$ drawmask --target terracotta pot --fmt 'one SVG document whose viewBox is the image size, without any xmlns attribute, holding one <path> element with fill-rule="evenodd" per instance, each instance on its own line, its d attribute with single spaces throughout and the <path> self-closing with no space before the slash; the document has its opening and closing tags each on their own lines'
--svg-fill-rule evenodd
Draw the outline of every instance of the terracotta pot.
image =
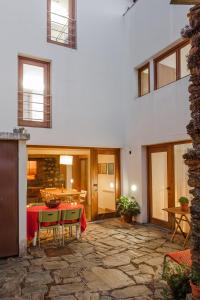
<svg viewBox="0 0 200 300">
<path fill-rule="evenodd" d="M 120 219 L 122 223 L 132 223 L 132 216 L 126 215 L 121 215 Z"/>
<path fill-rule="evenodd" d="M 200 287 L 198 286 L 197 286 L 190 281 L 190 287 L 191 285 L 193 299 L 198 300 L 200 299 Z"/>
<path fill-rule="evenodd" d="M 123 216 L 125 217 L 125 221 L 128 223 L 132 223 L 132 216 L 127 215 Z"/>
<path fill-rule="evenodd" d="M 188 211 L 189 207 L 189 204 L 187 203 L 183 203 L 185 204 L 181 204 L 181 210 L 184 211 Z"/>
<path fill-rule="evenodd" d="M 125 219 L 124 215 L 121 215 L 120 218 L 121 223 L 125 223 Z"/>
</svg>

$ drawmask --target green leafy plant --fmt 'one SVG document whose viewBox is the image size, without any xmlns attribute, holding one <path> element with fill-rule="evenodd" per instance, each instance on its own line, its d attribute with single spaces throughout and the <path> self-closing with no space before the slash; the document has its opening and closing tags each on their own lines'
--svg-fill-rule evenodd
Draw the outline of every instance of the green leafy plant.
<svg viewBox="0 0 200 300">
<path fill-rule="evenodd" d="M 167 282 L 171 290 L 174 299 L 181 300 L 185 300 L 187 294 L 190 293 L 191 293 L 191 289 L 189 279 L 190 281 L 190 271 L 186 266 L 182 265 L 172 264 L 166 263 L 165 271 L 166 269 L 165 275 L 165 279 Z"/>
<path fill-rule="evenodd" d="M 117 201 L 117 211 L 118 215 L 131 216 L 138 216 L 136 215 L 140 214 L 140 207 L 138 203 L 135 199 L 134 197 L 121 196 Z"/>
<path fill-rule="evenodd" d="M 188 198 L 183 196 L 179 198 L 179 203 L 182 204 L 188 204 L 189 202 Z"/>
<path fill-rule="evenodd" d="M 200 287 L 200 273 L 196 271 L 192 270 L 190 274 L 190 279 L 193 284 L 199 287 Z"/>
</svg>

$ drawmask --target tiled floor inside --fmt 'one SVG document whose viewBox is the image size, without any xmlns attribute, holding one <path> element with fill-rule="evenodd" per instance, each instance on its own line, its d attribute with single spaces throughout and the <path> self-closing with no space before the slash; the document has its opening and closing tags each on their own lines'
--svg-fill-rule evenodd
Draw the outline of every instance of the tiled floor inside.
<svg viewBox="0 0 200 300">
<path fill-rule="evenodd" d="M 93 300 L 132 299 L 139 300 L 164 299 L 163 290 L 166 286 L 165 282 L 161 280 L 162 266 L 164 254 L 167 252 L 182 248 L 183 241 L 178 239 L 175 243 L 170 243 L 170 233 L 150 225 L 135 225 L 121 224 L 118 219 L 111 219 L 98 223 L 88 224 L 87 230 L 82 237 L 82 240 L 69 240 L 66 244 L 66 253 L 51 257 L 47 256 L 44 250 L 53 246 L 47 241 L 43 242 L 41 250 L 33 247 L 28 250 L 28 255 L 23 258 L 12 258 L 5 260 L 0 260 L 0 299 L 28 299 L 39 300 L 43 299 L 72 300 Z"/>
</svg>

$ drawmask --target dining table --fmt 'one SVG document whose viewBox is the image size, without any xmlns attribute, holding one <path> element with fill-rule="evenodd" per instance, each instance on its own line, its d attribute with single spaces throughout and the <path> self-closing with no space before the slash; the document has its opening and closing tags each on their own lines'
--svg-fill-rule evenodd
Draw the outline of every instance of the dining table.
<svg viewBox="0 0 200 300">
<path fill-rule="evenodd" d="M 46 211 L 50 212 L 60 210 L 58 211 L 67 210 L 81 209 L 81 216 L 80 221 L 81 233 L 82 233 L 86 230 L 87 224 L 85 209 L 83 205 L 82 204 L 72 203 L 60 203 L 60 205 L 56 208 L 48 208 L 46 205 L 40 206 L 27 207 L 27 240 L 29 241 L 33 241 L 33 245 L 36 245 L 37 231 L 38 233 L 39 225 L 39 212 L 42 211 Z"/>
</svg>

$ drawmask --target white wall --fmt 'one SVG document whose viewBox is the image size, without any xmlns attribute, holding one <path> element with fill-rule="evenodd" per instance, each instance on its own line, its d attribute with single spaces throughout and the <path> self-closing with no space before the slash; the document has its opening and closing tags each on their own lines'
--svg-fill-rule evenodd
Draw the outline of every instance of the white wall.
<svg viewBox="0 0 200 300">
<path fill-rule="evenodd" d="M 127 167 L 124 172 L 128 174 L 128 188 L 124 192 L 129 192 L 131 184 L 136 184 L 138 189 L 135 195 L 142 208 L 142 212 L 140 217 L 140 221 L 147 222 L 147 178 L 145 145 L 184 140 L 189 138 L 185 128 L 189 120 L 189 107 L 187 87 L 188 85 L 188 77 L 175 82 L 156 91 L 153 90 L 154 83 L 153 64 L 153 57 L 160 52 L 180 39 L 180 31 L 188 21 L 186 17 L 189 6 L 175 6 L 169 5 L 169 0 L 139 0 L 133 9 L 127 14 L 125 22 L 130 34 L 130 52 L 126 51 L 129 63 L 127 63 L 127 74 L 129 74 L 129 79 L 127 82 L 126 90 L 131 92 L 126 94 L 127 123 L 125 156 L 127 161 Z M 151 65 L 150 75 L 151 79 L 151 93 L 137 99 L 137 68 L 147 61 L 150 61 Z M 132 155 L 128 154 L 128 149 L 132 149 Z"/>
<path fill-rule="evenodd" d="M 144 145 L 186 139 L 188 138 L 185 127 L 189 119 L 187 84 L 188 77 L 164 87 L 157 91 L 153 91 L 153 68 L 151 63 L 151 93 L 141 98 L 137 98 L 137 75 L 136 68 L 167 47 L 178 40 L 180 29 L 185 25 L 188 6 L 169 6 L 169 0 L 139 0 L 126 16 L 121 17 L 131 0 L 77 0 L 77 30 L 78 49 L 75 50 L 47 43 L 46 25 L 47 21 L 46 0 L 23 0 L 13 1 L 1 0 L 0 7 L 0 23 L 2 30 L 1 34 L 0 77 L 1 86 L 0 101 L 0 125 L 1 131 L 11 131 L 17 124 L 17 54 L 24 54 L 51 60 L 52 64 L 51 80 L 52 84 L 52 129 L 28 128 L 31 135 L 30 144 L 52 145 L 116 147 L 122 147 L 122 166 L 123 192 L 128 193 L 130 185 L 134 183 L 138 185 L 136 196 L 142 207 L 141 221 L 146 221 L 146 166 Z M 132 155 L 128 153 L 132 148 Z"/>
<path fill-rule="evenodd" d="M 27 200 L 26 196 L 27 186 L 27 176 L 26 172 L 27 160 L 27 155 L 26 142 L 22 140 L 18 142 L 18 150 L 19 162 L 18 164 L 19 168 L 18 175 L 19 187 L 20 187 L 18 196 L 19 198 L 19 252 L 20 256 L 22 256 L 26 254 L 27 246 L 27 236 L 26 232 L 27 224 L 27 213 L 26 208 Z"/>
<path fill-rule="evenodd" d="M 127 6 L 128 0 L 77 0 L 77 33 L 78 49 L 74 50 L 64 47 L 47 43 L 47 0 L 23 0 L 13 1 L 1 0 L 0 7 L 0 23 L 2 30 L 1 36 L 0 77 L 1 86 L 0 103 L 0 130 L 11 131 L 17 124 L 17 57 L 19 53 L 52 60 L 52 70 L 51 74 L 52 88 L 52 129 L 43 129 L 33 128 L 29 129 L 31 136 L 30 144 L 70 145 L 77 146 L 93 146 L 122 147 L 124 142 L 124 128 L 119 120 L 121 115 L 123 104 L 123 95 L 120 87 L 123 76 L 121 71 L 123 63 L 122 55 L 124 46 L 123 23 L 122 15 Z"/>
</svg>

